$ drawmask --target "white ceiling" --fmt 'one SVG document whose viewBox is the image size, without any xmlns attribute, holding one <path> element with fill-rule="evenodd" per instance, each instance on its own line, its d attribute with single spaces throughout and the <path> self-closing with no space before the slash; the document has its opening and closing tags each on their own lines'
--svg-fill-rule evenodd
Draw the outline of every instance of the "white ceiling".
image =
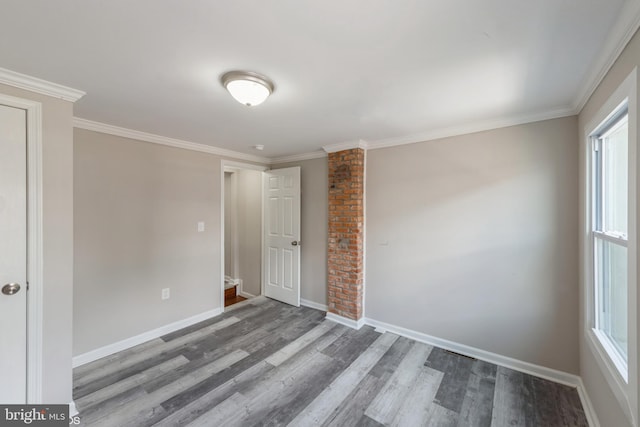
<svg viewBox="0 0 640 427">
<path fill-rule="evenodd" d="M 575 113 L 592 89 L 616 46 L 623 8 L 638 0 L 483 0 L 350 0 L 301 2 L 297 0 L 248 1 L 184 0 L 3 0 L 0 9 L 0 67 L 86 91 L 87 95 L 75 104 L 76 117 L 135 130 L 267 157 L 278 157 L 320 150 L 322 146 L 352 141 L 416 141 L 454 129 L 472 129 L 487 124 L 506 124 Z M 219 75 L 234 69 L 246 69 L 269 76 L 277 89 L 264 104 L 250 109 L 238 103 L 220 86 Z M 265 144 L 265 152 L 256 152 L 251 146 Z"/>
</svg>

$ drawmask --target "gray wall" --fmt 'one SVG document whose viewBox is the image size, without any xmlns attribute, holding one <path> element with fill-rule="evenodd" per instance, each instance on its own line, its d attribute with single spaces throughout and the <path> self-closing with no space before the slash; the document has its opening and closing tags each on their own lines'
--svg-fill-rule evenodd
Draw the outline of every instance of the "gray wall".
<svg viewBox="0 0 640 427">
<path fill-rule="evenodd" d="M 237 205 L 236 217 L 237 225 L 237 238 L 238 246 L 237 250 L 238 276 L 242 281 L 242 290 L 254 296 L 261 294 L 262 222 L 262 172 L 253 170 L 243 170 L 235 172 L 237 183 L 237 191 L 236 195 Z"/>
<path fill-rule="evenodd" d="M 76 129 L 74 135 L 74 227 L 75 235 L 73 323 L 74 356 L 216 308 L 220 308 L 221 246 L 221 160 L 217 156 L 153 144 L 84 130 Z M 171 299 L 162 301 L 160 297 L 162 288 L 171 288 Z M 205 221 L 205 232 L 197 233 L 198 221 Z"/>
<path fill-rule="evenodd" d="M 366 176 L 366 317 L 532 363 L 572 373 L 578 373 L 578 281 L 577 210 L 578 167 L 577 118 L 570 117 L 368 152 Z"/>
<path fill-rule="evenodd" d="M 582 333 L 584 325 L 580 326 L 580 350 L 581 360 L 580 373 L 602 426 L 625 426 L 630 425 L 612 391 L 608 385 L 598 366 L 595 358 Z M 579 115 L 580 149 L 580 166 L 586 165 L 586 141 L 583 141 L 583 133 L 586 127 L 606 101 L 635 67 L 640 66 L 640 35 L 636 33 L 595 91 Z M 585 188 L 586 170 L 582 167 L 580 173 L 581 184 L 579 189 Z M 629 316 L 637 315 L 637 308 L 640 304 L 640 291 L 635 305 L 636 309 L 635 313 L 629 312 Z M 583 212 L 581 207 L 581 229 L 586 229 Z M 587 285 L 585 277 L 581 277 L 583 295 Z M 638 354 L 638 348 L 628 350 L 632 353 Z M 582 246 L 585 236 L 581 232 Z M 584 200 L 581 200 L 580 206 L 584 206 Z M 637 373 L 640 366 L 635 366 Z M 640 337 L 635 341 L 640 343 Z M 580 269 L 581 273 L 585 266 Z"/>
<path fill-rule="evenodd" d="M 273 169 L 301 166 L 301 298 L 322 305 L 327 305 L 327 251 L 328 229 L 328 168 L 327 157 L 274 165 Z"/>
<path fill-rule="evenodd" d="M 43 328 L 42 332 L 43 356 L 42 373 L 43 377 L 42 392 L 43 402 L 65 404 L 72 402 L 72 373 L 71 369 L 72 329 L 73 253 L 73 131 L 72 123 L 73 111 L 72 103 L 22 90 L 0 84 L 0 93 L 40 102 L 42 106 L 42 115 L 43 219 Z"/>
</svg>

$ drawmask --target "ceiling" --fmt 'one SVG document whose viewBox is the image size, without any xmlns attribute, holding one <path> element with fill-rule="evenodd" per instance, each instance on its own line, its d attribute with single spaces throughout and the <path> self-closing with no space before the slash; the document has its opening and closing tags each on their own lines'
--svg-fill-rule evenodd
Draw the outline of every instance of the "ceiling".
<svg viewBox="0 0 640 427">
<path fill-rule="evenodd" d="M 619 27 L 632 0 L 428 0 L 351 0 L 301 2 L 296 0 L 250 1 L 115 0 L 105 1 L 69 0 L 3 0 L 0 17 L 0 67 L 86 91 L 87 95 L 75 103 L 75 117 L 163 136 L 271 158 L 313 152 L 325 146 L 360 140 L 371 142 L 415 142 L 449 132 L 575 114 L 613 58 L 611 50 L 619 45 Z M 252 109 L 235 102 L 219 83 L 219 76 L 232 69 L 251 70 L 268 76 L 275 84 L 274 94 L 263 104 Z M 264 152 L 256 152 L 251 146 L 265 145 Z"/>
</svg>

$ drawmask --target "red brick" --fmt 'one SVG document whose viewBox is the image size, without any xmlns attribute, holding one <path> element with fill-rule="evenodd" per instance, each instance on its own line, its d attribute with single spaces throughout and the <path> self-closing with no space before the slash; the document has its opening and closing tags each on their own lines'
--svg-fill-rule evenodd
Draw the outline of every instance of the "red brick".
<svg viewBox="0 0 640 427">
<path fill-rule="evenodd" d="M 363 249 L 364 231 L 363 225 L 364 203 L 364 151 L 360 149 L 353 149 L 329 154 L 329 228 L 328 251 L 329 311 L 353 319 L 359 319 L 362 314 Z M 348 173 L 343 166 L 348 165 Z"/>
</svg>

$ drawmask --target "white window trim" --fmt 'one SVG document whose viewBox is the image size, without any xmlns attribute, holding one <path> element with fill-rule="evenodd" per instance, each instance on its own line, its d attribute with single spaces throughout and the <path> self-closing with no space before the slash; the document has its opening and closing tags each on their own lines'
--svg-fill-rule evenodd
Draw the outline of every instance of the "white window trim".
<svg viewBox="0 0 640 427">
<path fill-rule="evenodd" d="M 583 191 L 584 199 L 582 208 L 585 215 L 582 252 L 583 260 L 583 321 L 586 341 L 592 352 L 603 375 L 632 425 L 638 425 L 638 360 L 637 343 L 638 339 L 637 314 L 637 195 L 637 127 L 638 123 L 637 88 L 637 68 L 633 70 L 604 104 L 584 129 L 583 141 L 586 145 L 585 176 Z M 628 241 L 626 241 L 628 261 L 628 332 L 629 336 L 627 364 L 619 357 L 607 338 L 599 331 L 595 329 L 594 260 L 594 253 L 592 233 L 593 216 L 592 191 L 592 136 L 599 126 L 613 116 L 625 102 L 628 108 L 629 138 L 628 204 L 629 208 Z M 596 232 L 598 237 L 604 239 L 620 243 L 618 236 Z"/>
<path fill-rule="evenodd" d="M 618 245 L 627 248 L 628 246 L 628 238 L 622 238 L 615 234 L 608 232 L 596 231 L 592 231 L 593 235 L 601 239 Z"/>
</svg>

